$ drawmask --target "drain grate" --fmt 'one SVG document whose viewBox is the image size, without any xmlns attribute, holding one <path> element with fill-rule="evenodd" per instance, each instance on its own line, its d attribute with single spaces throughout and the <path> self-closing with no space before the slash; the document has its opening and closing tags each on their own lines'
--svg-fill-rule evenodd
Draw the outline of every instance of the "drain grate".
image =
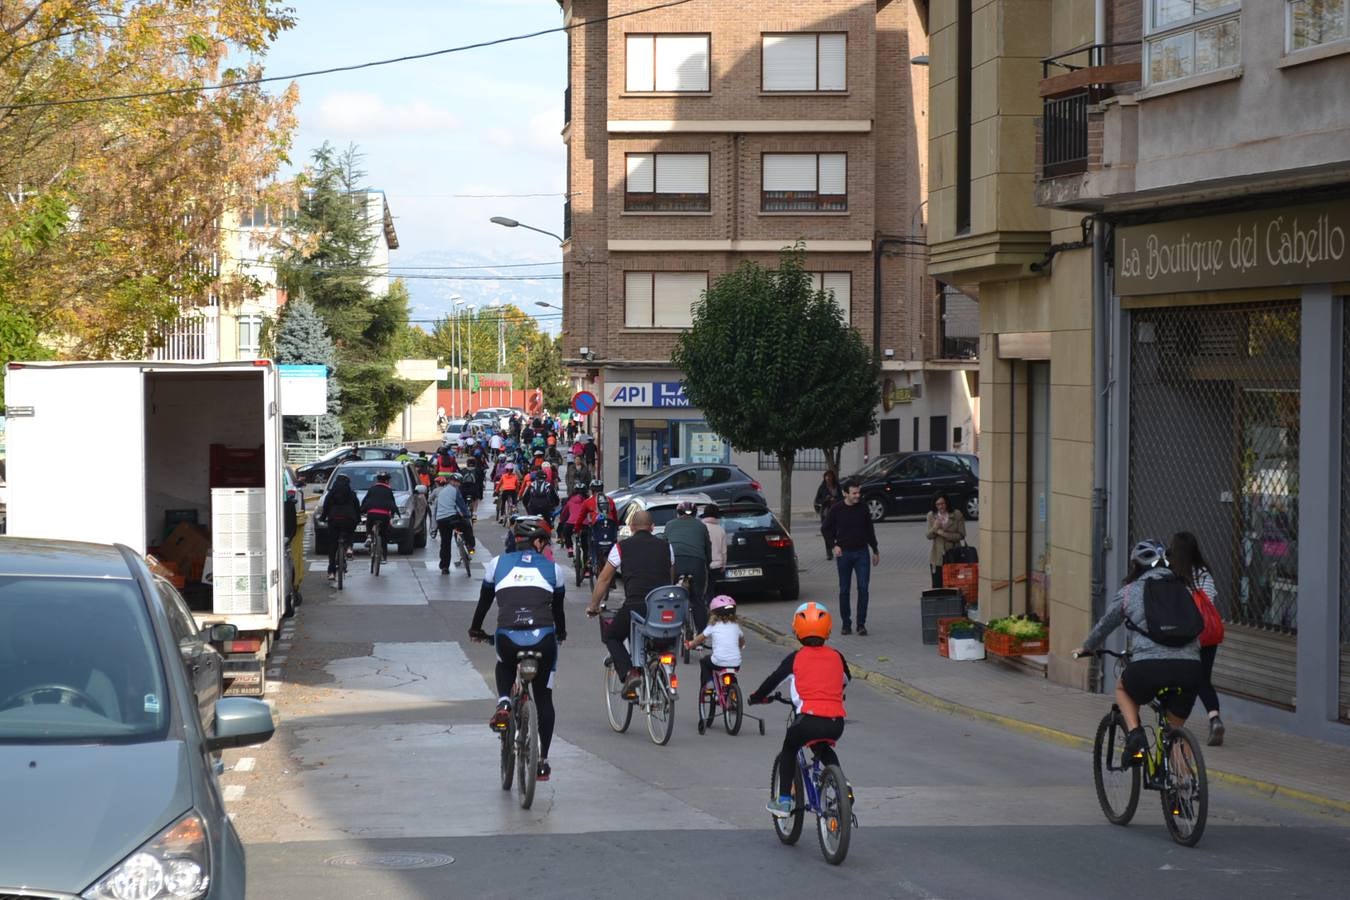
<svg viewBox="0 0 1350 900">
<path fill-rule="evenodd" d="M 455 861 L 454 857 L 439 853 L 412 851 L 388 851 L 382 852 L 348 853 L 327 858 L 324 864 L 338 868 L 399 870 L 433 868 L 449 865 Z"/>
</svg>

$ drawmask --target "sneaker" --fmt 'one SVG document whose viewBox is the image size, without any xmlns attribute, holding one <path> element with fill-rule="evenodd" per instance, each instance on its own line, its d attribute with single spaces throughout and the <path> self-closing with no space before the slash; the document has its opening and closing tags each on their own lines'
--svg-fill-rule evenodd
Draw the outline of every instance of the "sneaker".
<svg viewBox="0 0 1350 900">
<path fill-rule="evenodd" d="M 542 760 L 538 763 L 536 781 L 541 782 L 545 782 L 549 780 L 551 775 L 551 768 L 548 760 Z"/>
<path fill-rule="evenodd" d="M 642 680 L 642 674 L 640 669 L 633 668 L 631 671 L 624 685 L 622 696 L 626 699 L 631 700 L 637 699 Z"/>
<path fill-rule="evenodd" d="M 327 575 L 327 581 L 335 581 L 336 577 L 336 572 L 328 572 Z"/>
<path fill-rule="evenodd" d="M 846 624 L 842 626 L 841 634 L 845 635 L 849 635 L 853 634 L 853 630 L 851 625 Z"/>
<path fill-rule="evenodd" d="M 1137 766 L 1142 764 L 1147 750 L 1147 741 L 1143 727 L 1138 727 L 1127 733 L 1124 749 L 1122 755 L 1122 767 Z"/>
<path fill-rule="evenodd" d="M 1221 746 L 1223 742 L 1225 731 L 1225 726 L 1219 717 L 1216 716 L 1209 719 L 1209 733 L 1207 743 L 1208 746 Z"/>
<path fill-rule="evenodd" d="M 443 575 L 448 575 L 450 570 L 447 568 L 442 567 L 439 572 Z"/>
<path fill-rule="evenodd" d="M 787 818 L 792 814 L 793 806 L 791 796 L 781 796 L 775 800 L 771 800 L 765 808 L 774 816 L 778 818 Z"/>
<path fill-rule="evenodd" d="M 860 624 L 857 629 L 857 635 L 862 636 L 867 636 L 868 632 L 865 626 Z"/>
<path fill-rule="evenodd" d="M 508 727 L 511 710 L 510 702 L 506 700 L 500 701 L 496 710 L 489 723 L 490 728 L 496 731 L 503 731 Z"/>
</svg>

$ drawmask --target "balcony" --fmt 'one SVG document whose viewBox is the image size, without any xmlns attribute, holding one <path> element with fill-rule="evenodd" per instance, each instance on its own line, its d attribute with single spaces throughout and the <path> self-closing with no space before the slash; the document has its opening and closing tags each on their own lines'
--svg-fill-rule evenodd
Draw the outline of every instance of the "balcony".
<svg viewBox="0 0 1350 900">
<path fill-rule="evenodd" d="M 942 284 L 939 298 L 940 314 L 938 341 L 938 360 L 977 360 L 979 353 L 979 303 L 952 285 Z"/>
</svg>

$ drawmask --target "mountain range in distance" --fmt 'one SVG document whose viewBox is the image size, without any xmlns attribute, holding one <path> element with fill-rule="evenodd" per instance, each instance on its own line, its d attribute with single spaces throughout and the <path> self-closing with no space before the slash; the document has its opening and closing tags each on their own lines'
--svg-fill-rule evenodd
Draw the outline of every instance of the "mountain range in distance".
<svg viewBox="0 0 1350 900">
<path fill-rule="evenodd" d="M 562 328 L 558 310 L 539 308 L 536 303 L 541 301 L 562 307 L 561 260 L 545 265 L 516 268 L 520 260 L 513 260 L 505 266 L 483 255 L 470 252 L 428 251 L 406 256 L 399 254 L 396 262 L 390 263 L 390 278 L 403 278 L 408 291 L 411 323 L 430 332 L 437 321 L 454 313 L 456 296 L 463 298 L 468 306 L 481 310 L 495 303 L 512 304 L 538 320 L 541 330 L 555 334 Z M 504 280 L 482 280 L 486 276 L 499 276 Z M 554 276 L 534 278 L 525 276 Z"/>
</svg>

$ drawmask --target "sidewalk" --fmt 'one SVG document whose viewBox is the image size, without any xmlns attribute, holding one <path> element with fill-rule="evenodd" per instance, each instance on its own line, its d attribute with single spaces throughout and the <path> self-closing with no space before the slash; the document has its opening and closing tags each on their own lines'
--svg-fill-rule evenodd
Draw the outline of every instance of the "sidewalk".
<svg viewBox="0 0 1350 900">
<path fill-rule="evenodd" d="M 954 662 L 938 656 L 936 646 L 921 643 L 920 597 L 930 585 L 923 522 L 889 521 L 877 525 L 882 564 L 872 570 L 867 637 L 836 635 L 831 641 L 842 650 L 857 676 L 919 704 L 950 713 L 985 720 L 1058 743 L 1090 749 L 1096 726 L 1111 703 L 1108 697 L 1057 685 L 991 658 L 984 661 Z M 1350 813 L 1350 748 L 1227 720 L 1225 741 L 1222 747 L 1204 747 L 1210 778 L 1261 793 Z M 838 582 L 835 566 L 826 560 L 814 521 L 794 521 L 801 574 L 801 600 L 823 600 L 837 616 Z M 758 601 L 742 605 L 742 621 L 763 636 L 795 647 L 788 624 L 796 603 Z"/>
</svg>

